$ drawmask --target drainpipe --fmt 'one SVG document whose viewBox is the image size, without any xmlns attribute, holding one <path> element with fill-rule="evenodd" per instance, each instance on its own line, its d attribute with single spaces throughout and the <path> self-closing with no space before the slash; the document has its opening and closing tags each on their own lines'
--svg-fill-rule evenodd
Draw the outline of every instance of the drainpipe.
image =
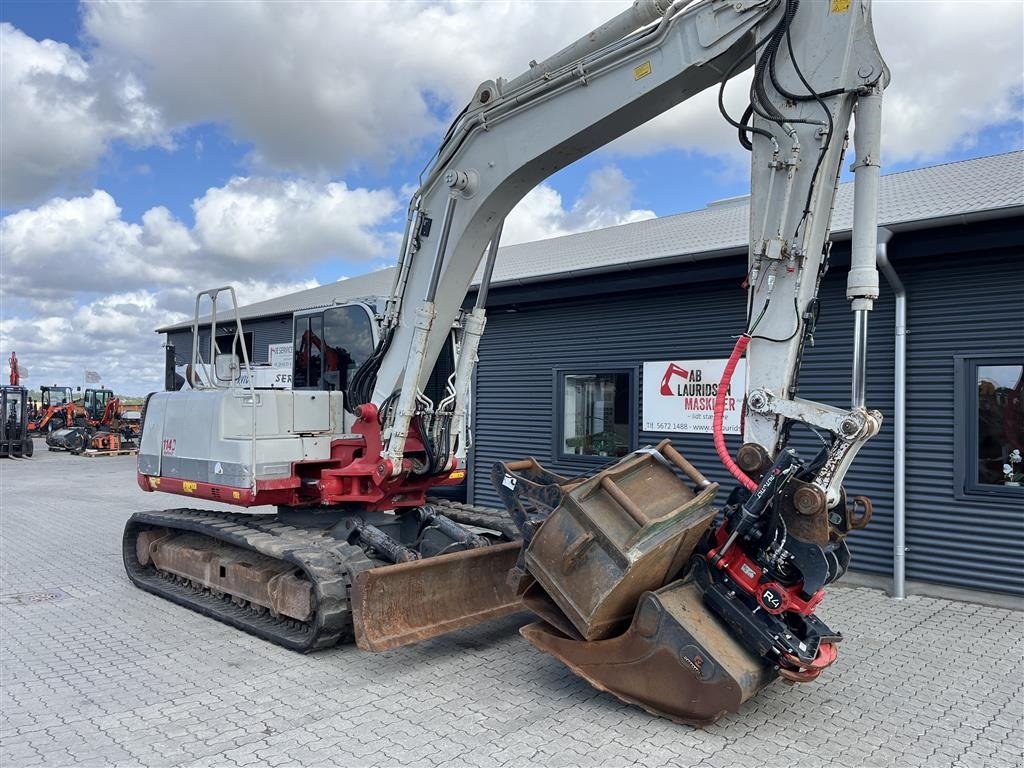
<svg viewBox="0 0 1024 768">
<path fill-rule="evenodd" d="M 906 289 L 888 258 L 888 244 L 893 232 L 879 227 L 876 261 L 879 269 L 885 277 L 895 296 L 895 348 L 894 379 L 895 383 L 894 402 L 894 473 L 893 598 L 901 599 L 905 598 L 905 522 L 906 518 L 905 497 L 906 393 L 906 338 L 907 300 Z"/>
</svg>

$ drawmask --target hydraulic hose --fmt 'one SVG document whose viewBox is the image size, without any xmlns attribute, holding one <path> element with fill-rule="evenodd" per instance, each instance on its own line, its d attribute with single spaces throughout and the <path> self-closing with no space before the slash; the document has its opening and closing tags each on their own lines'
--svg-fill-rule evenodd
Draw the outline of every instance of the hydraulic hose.
<svg viewBox="0 0 1024 768">
<path fill-rule="evenodd" d="M 718 387 L 713 416 L 713 433 L 715 447 L 719 457 L 723 464 L 733 477 L 737 479 L 745 488 L 752 492 L 758 488 L 758 484 L 742 471 L 730 455 L 726 445 L 723 430 L 723 424 L 726 396 L 735 368 L 752 338 L 748 335 L 743 333 L 738 339 L 725 368 Z"/>
</svg>

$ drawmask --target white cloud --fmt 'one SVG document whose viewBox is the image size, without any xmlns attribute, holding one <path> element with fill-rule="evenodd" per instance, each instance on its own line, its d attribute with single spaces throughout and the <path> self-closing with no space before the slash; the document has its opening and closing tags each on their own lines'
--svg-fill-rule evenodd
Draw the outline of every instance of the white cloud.
<svg viewBox="0 0 1024 768">
<path fill-rule="evenodd" d="M 509 245 L 554 237 L 653 218 L 656 214 L 650 210 L 632 208 L 632 185 L 617 166 L 605 166 L 589 175 L 582 194 L 568 210 L 564 207 L 561 195 L 547 184 L 541 184 L 529 193 L 507 217 L 502 236 L 502 245 Z"/>
<path fill-rule="evenodd" d="M 146 288 L 156 285 L 174 286 L 254 279 L 287 272 L 333 257 L 345 263 L 360 263 L 383 256 L 393 237 L 383 231 L 398 206 L 392 193 L 386 190 L 350 189 L 342 183 L 323 184 L 238 177 L 221 187 L 210 189 L 193 203 L 196 224 L 191 229 L 161 206 L 144 212 L 141 224 L 125 221 L 115 200 L 104 190 L 95 190 L 89 197 L 55 198 L 37 207 L 11 213 L 0 222 L 0 253 L 4 267 L 3 295 L 31 300 L 52 301 L 66 295 Z"/>
<path fill-rule="evenodd" d="M 527 69 L 530 59 L 551 53 L 621 9 L 616 5 L 597 2 L 551 3 L 362 2 L 304 4 L 212 3 L 85 4 L 83 28 L 96 45 L 96 58 L 112 71 L 136 73 L 170 125 L 181 126 L 206 122 L 224 123 L 238 139 L 255 142 L 257 157 L 273 168 L 336 173 L 354 165 L 378 164 L 415 153 L 425 138 L 432 144 L 443 128 L 437 112 L 448 115 L 467 101 L 480 81 L 499 76 L 514 76 Z"/>
<path fill-rule="evenodd" d="M 3 128 L 0 144 L 0 163 L 3 169 L 0 185 L 0 204 L 7 206 L 33 201 L 55 189 L 73 188 L 92 170 L 112 139 L 121 138 L 140 143 L 168 143 L 161 130 L 158 110 L 145 102 L 144 93 L 137 79 L 129 73 L 121 77 L 99 78 L 90 64 L 76 51 L 67 45 L 50 40 L 36 41 L 7 22 L 0 25 L 0 100 Z"/>
<path fill-rule="evenodd" d="M 883 158 L 892 161 L 924 161 L 937 159 L 956 146 L 971 146 L 984 127 L 1014 121 L 1018 142 L 1023 138 L 1020 110 L 1024 87 L 1024 4 L 1016 0 L 989 1 L 933 0 L 925 4 L 914 0 L 880 0 L 873 5 L 874 24 L 879 45 L 892 72 L 892 81 L 885 93 L 883 120 Z"/>
<path fill-rule="evenodd" d="M 313 262 L 330 255 L 342 255 L 351 260 L 372 258 L 382 254 L 384 244 L 375 229 L 398 210 L 397 198 L 388 190 L 349 189 L 344 183 L 315 184 L 305 181 L 285 181 L 262 179 L 234 178 L 224 187 L 209 189 L 204 196 L 194 202 L 195 232 L 208 252 L 241 262 L 270 264 L 288 261 Z"/>
<path fill-rule="evenodd" d="M 98 189 L 89 196 L 69 199 L 55 198 L 34 209 L 25 209 L 4 217 L 0 226 L 0 252 L 4 267 L 3 294 L 44 298 L 86 291 L 107 291 L 121 287 L 139 287 L 154 283 L 178 282 L 199 247 L 186 228 L 164 208 L 153 208 L 145 214 L 141 225 L 127 222 L 121 218 L 121 210 L 107 192 Z"/>
<path fill-rule="evenodd" d="M 481 79 L 519 74 L 532 58 L 542 58 L 611 16 L 619 5 L 598 2 L 528 3 L 389 2 L 293 4 L 283 3 L 108 3 L 83 4 L 83 29 L 90 46 L 86 55 L 62 43 L 32 40 L 9 24 L 1 25 L 3 61 L 3 197 L 10 205 L 54 192 L 74 192 L 114 139 L 171 146 L 168 131 L 209 122 L 223 124 L 237 139 L 254 144 L 255 168 L 336 174 L 353 167 L 385 164 L 433 145 L 449 115 L 464 103 Z M 876 35 L 893 72 L 885 124 L 887 157 L 893 161 L 935 158 L 956 147 L 969 146 L 984 126 L 1017 121 L 1022 90 L 1024 4 L 1015 1 L 879 0 L 874 4 Z M 616 142 L 610 151 L 641 156 L 672 148 L 718 156 L 730 167 L 746 163 L 731 131 L 719 117 L 712 88 Z M 747 74 L 732 85 L 728 103 L 734 113 L 742 112 Z"/>
<path fill-rule="evenodd" d="M 191 319 L 195 293 L 182 288 L 155 291 L 141 290 L 105 295 L 75 308 L 52 313 L 38 312 L 32 317 L 6 317 L 0 321 L 0 345 L 5 359 L 13 349 L 31 373 L 24 385 L 34 389 L 44 383 L 81 385 L 84 369 L 95 370 L 101 373 L 105 385 L 122 394 L 137 395 L 163 388 L 163 365 L 162 338 L 153 332 L 159 326 Z M 235 284 L 240 303 L 244 304 L 316 286 L 316 280 L 279 281 L 249 280 Z"/>
<path fill-rule="evenodd" d="M 1019 108 L 1024 94 L 1024 3 L 1014 0 L 874 0 L 873 24 L 879 46 L 893 77 L 885 93 L 883 133 L 884 159 L 891 162 L 935 160 L 959 146 L 971 146 L 984 127 L 1014 122 L 1017 141 L 1023 140 Z M 734 130 L 720 117 L 716 86 L 661 115 L 608 146 L 610 154 L 645 155 L 668 148 L 719 155 L 730 168 L 746 170 L 749 155 L 740 149 Z M 746 107 L 751 75 L 749 70 L 728 83 L 725 104 L 735 119 Z"/>
<path fill-rule="evenodd" d="M 9 214 L 0 223 L 3 317 L 0 321 L 0 345 L 6 354 L 15 349 L 33 374 L 32 386 L 58 380 L 77 380 L 86 367 L 104 372 L 105 383 L 129 394 L 159 387 L 162 361 L 156 327 L 191 317 L 196 291 L 218 285 L 233 284 L 242 305 L 316 286 L 317 281 L 303 275 L 315 263 L 334 256 L 342 266 L 361 272 L 382 256 L 395 237 L 384 230 L 396 206 L 391 192 L 349 188 L 345 185 L 244 178 L 235 178 L 222 188 L 213 188 L 195 202 L 196 223 L 191 228 L 160 206 L 144 212 L 140 223 L 126 221 L 111 194 L 97 189 L 87 196 L 53 199 L 37 207 Z"/>
</svg>

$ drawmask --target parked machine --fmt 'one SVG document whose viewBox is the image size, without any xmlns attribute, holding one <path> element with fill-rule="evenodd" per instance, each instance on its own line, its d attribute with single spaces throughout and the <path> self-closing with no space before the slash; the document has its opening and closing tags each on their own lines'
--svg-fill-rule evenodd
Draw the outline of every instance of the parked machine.
<svg viewBox="0 0 1024 768">
<path fill-rule="evenodd" d="M 12 458 L 31 457 L 34 451 L 32 438 L 28 434 L 27 410 L 28 394 L 26 389 L 20 386 L 7 385 L 0 387 L 0 417 L 3 421 L 0 425 L 0 458 Z"/>
<path fill-rule="evenodd" d="M 121 402 L 111 390 L 86 388 L 81 403 L 73 402 L 67 406 L 70 417 L 70 426 L 50 430 L 45 438 L 50 451 L 68 451 L 78 454 L 90 449 L 96 451 L 120 451 L 128 447 L 135 448 L 135 440 L 138 436 L 138 422 L 124 420 Z"/>
<path fill-rule="evenodd" d="M 75 411 L 72 387 L 68 387 L 52 385 L 43 385 L 40 389 L 40 399 L 39 404 L 29 421 L 29 431 L 38 434 L 47 434 L 56 430 L 74 426 Z"/>
<path fill-rule="evenodd" d="M 637 0 L 631 8 L 520 76 L 483 82 L 448 131 L 412 200 L 392 293 L 382 301 L 330 307 L 295 332 L 346 354 L 318 354 L 300 344 L 291 392 L 237 385 L 238 372 L 250 368 L 239 319 L 232 351 L 198 353 L 200 301 L 210 299 L 212 329 L 228 287 L 197 296 L 190 391 L 155 393 L 147 401 L 138 464 L 140 488 L 245 507 L 275 505 L 276 517 L 182 509 L 135 513 L 124 530 L 124 562 L 137 586 L 287 647 L 308 652 L 349 638 L 370 651 L 391 648 L 527 607 L 539 617 L 522 634 L 596 686 L 658 714 L 693 723 L 713 722 L 777 678 L 810 681 L 835 660 L 840 635 L 814 616 L 827 584 L 844 574 L 850 557 L 844 537 L 870 519 L 869 501 L 848 501 L 842 482 L 859 449 L 878 432 L 882 416 L 865 405 L 866 326 L 879 287 L 875 259 L 881 101 L 889 76 L 872 33 L 869 0 L 802 3 L 797 0 Z M 742 117 L 722 113 L 752 157 L 747 317 L 717 391 L 714 440 L 721 459 L 737 483 L 720 510 L 713 505 L 719 489 L 667 442 L 638 451 L 588 477 L 560 477 L 530 459 L 499 464 L 492 477 L 508 508 L 503 512 L 428 500 L 427 492 L 465 476 L 470 387 L 503 220 L 519 200 L 544 178 L 715 83 L 721 86 L 752 65 L 750 104 Z M 817 291 L 829 262 L 831 213 L 853 108 L 857 108 L 853 244 L 847 294 L 855 319 L 851 406 L 839 408 L 795 397 L 798 370 L 817 311 Z M 726 449 L 721 420 L 733 369 L 744 353 L 748 359 L 742 447 L 734 458 Z M 457 364 L 441 397 L 424 394 L 436 361 L 454 331 Z M 790 428 L 805 423 L 827 437 L 820 454 L 807 460 L 788 446 Z M 462 305 L 482 261 L 481 283 L 471 310 Z M 346 371 L 323 372 L 324 359 L 345 360 Z"/>
</svg>

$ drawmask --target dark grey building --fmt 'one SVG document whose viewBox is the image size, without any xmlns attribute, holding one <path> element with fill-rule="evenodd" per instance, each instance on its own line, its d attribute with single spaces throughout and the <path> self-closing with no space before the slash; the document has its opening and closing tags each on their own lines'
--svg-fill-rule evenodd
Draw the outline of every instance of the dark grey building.
<svg viewBox="0 0 1024 768">
<path fill-rule="evenodd" d="M 892 232 L 887 255 L 904 290 L 905 328 L 900 326 L 892 283 L 885 285 L 870 320 L 868 402 L 886 415 L 882 431 L 861 453 L 845 483 L 851 495 L 870 496 L 875 510 L 871 526 L 850 536 L 855 569 L 883 574 L 893 573 L 900 478 L 905 488 L 905 571 L 909 579 L 1022 595 L 1024 584 L 1024 464 L 1014 460 L 1013 450 L 1024 449 L 1024 151 L 884 176 L 881 185 L 880 223 Z M 570 475 L 591 470 L 636 447 L 670 437 L 691 461 L 726 488 L 732 484 L 716 457 L 710 435 L 644 430 L 644 363 L 726 358 L 745 323 L 745 265 L 748 207 L 744 198 L 711 204 L 704 210 L 550 240 L 501 248 L 488 303 L 488 327 L 481 346 L 474 400 L 474 436 L 467 495 L 476 503 L 497 503 L 488 476 L 493 461 L 531 455 L 553 470 Z M 853 323 L 844 295 L 853 189 L 844 184 L 837 199 L 831 265 L 821 292 L 821 313 L 801 373 L 799 395 L 841 405 L 848 402 Z M 242 313 L 255 361 L 266 361 L 268 344 L 290 341 L 292 311 L 390 291 L 392 270 L 384 271 L 245 307 Z M 905 340 L 905 471 L 899 472 L 895 410 L 898 400 L 897 341 Z M 192 341 L 188 325 L 159 328 L 185 357 Z M 816 451 L 817 436 L 795 430 L 795 446 L 809 455 Z"/>
</svg>

